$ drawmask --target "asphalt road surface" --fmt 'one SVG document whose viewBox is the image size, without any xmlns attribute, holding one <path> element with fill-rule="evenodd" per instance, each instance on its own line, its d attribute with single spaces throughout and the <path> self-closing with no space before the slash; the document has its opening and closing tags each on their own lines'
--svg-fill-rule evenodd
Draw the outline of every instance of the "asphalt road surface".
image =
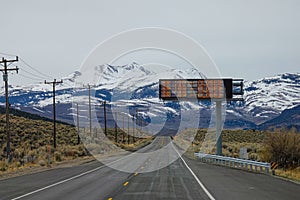
<svg viewBox="0 0 300 200">
<path fill-rule="evenodd" d="M 151 155 L 141 162 L 131 162 L 129 167 L 132 167 L 132 163 L 142 164 L 135 172 L 129 173 L 116 170 L 117 166 L 108 167 L 96 161 L 74 167 L 55 169 L 0 181 L 0 199 L 28 199 L 32 200 L 59 199 L 69 200 L 81 199 L 110 200 L 118 199 L 122 200 L 147 199 L 218 199 L 224 200 L 241 199 L 270 199 L 274 200 L 279 199 L 300 199 L 300 185 L 267 175 L 252 173 L 240 170 L 206 164 L 202 163 L 198 161 L 179 156 L 178 151 L 171 141 L 169 137 L 157 137 L 153 142 L 142 150 L 145 152 L 154 151 L 169 145 L 164 154 L 159 152 Z M 173 163 L 175 154 L 178 158 Z M 159 170 L 152 171 L 154 166 Z M 128 158 L 134 158 L 129 155 Z M 172 162 L 170 165 L 166 164 Z"/>
</svg>

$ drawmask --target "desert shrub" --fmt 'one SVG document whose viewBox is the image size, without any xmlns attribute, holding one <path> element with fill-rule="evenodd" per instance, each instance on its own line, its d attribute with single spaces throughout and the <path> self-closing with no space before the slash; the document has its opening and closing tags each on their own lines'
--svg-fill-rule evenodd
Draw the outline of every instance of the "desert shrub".
<svg viewBox="0 0 300 200">
<path fill-rule="evenodd" d="M 59 161 L 58 162 L 62 161 L 62 156 L 60 152 L 56 152 L 55 151 L 54 156 L 55 161 Z"/>
<path fill-rule="evenodd" d="M 259 154 L 259 160 L 262 161 L 267 162 L 271 162 L 272 158 L 272 156 L 268 147 L 263 148 L 258 154 Z"/>
<path fill-rule="evenodd" d="M 0 171 L 6 171 L 8 167 L 5 161 L 0 161 Z"/>
<path fill-rule="evenodd" d="M 39 160 L 38 164 L 41 166 L 45 166 L 46 164 L 47 163 L 43 160 Z"/>
<path fill-rule="evenodd" d="M 283 167 L 285 168 L 290 167 L 294 168 L 298 166 L 299 166 L 300 160 L 300 134 L 290 131 L 289 132 L 281 130 L 276 130 L 275 132 L 271 133 L 269 133 L 266 142 L 266 148 L 270 151 L 271 161 L 275 161 L 280 165 L 278 166 Z"/>
</svg>

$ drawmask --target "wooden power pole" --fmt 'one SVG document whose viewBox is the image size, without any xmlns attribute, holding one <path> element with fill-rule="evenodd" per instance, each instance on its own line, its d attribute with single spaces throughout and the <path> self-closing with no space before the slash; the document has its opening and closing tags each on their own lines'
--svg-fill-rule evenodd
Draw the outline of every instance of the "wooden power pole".
<svg viewBox="0 0 300 200">
<path fill-rule="evenodd" d="M 105 100 L 103 104 L 104 106 L 104 131 L 106 137 L 107 135 L 107 122 L 106 109 L 106 102 Z"/>
<path fill-rule="evenodd" d="M 89 84 L 85 85 L 82 86 L 85 88 L 87 87 L 88 89 L 88 106 L 89 108 L 88 107 L 89 117 L 89 134 L 92 135 L 92 113 L 91 108 L 92 110 L 91 105 L 91 85 Z"/>
<path fill-rule="evenodd" d="M 90 135 L 92 135 L 92 121 L 91 106 L 91 86 L 92 85 L 88 84 L 88 89 L 89 103 L 89 125 Z"/>
<path fill-rule="evenodd" d="M 6 126 L 7 142 L 7 146 L 6 150 L 7 156 L 7 161 L 9 164 L 11 159 L 10 156 L 10 138 L 9 121 L 9 107 L 8 90 L 8 71 L 17 71 L 18 73 L 18 67 L 8 69 L 7 63 L 11 63 L 19 61 L 17 56 L 16 59 L 12 60 L 8 60 L 4 58 L 0 61 L 1 65 L 3 62 L 3 69 L 0 69 L 3 73 L 3 80 L 5 84 L 5 90 L 6 108 Z"/>
<path fill-rule="evenodd" d="M 76 103 L 77 113 L 77 121 L 76 119 L 77 123 L 77 129 L 78 139 L 77 137 L 78 142 L 77 142 L 79 146 L 80 142 L 80 130 L 79 125 L 80 127 L 79 118 L 79 107 L 78 103 Z"/>
<path fill-rule="evenodd" d="M 58 84 L 63 83 L 62 79 L 61 81 L 56 81 L 56 79 L 53 79 L 55 80 L 51 82 L 47 82 L 45 79 L 45 84 L 52 84 L 53 86 L 53 126 L 54 124 L 53 131 L 53 145 L 55 149 L 56 147 L 56 111 L 55 96 L 55 88 L 56 84 Z"/>
<path fill-rule="evenodd" d="M 116 111 L 115 114 L 115 121 L 114 119 L 115 123 L 115 140 L 116 144 L 118 141 L 118 130 L 117 119 L 118 115 L 117 117 L 118 113 Z"/>
</svg>

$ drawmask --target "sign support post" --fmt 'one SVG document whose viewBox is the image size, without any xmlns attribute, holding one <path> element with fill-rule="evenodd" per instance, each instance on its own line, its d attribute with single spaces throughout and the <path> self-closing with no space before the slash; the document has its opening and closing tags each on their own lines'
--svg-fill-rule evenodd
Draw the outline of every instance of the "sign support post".
<svg viewBox="0 0 300 200">
<path fill-rule="evenodd" d="M 217 100 L 215 101 L 216 105 L 216 151 L 217 155 L 222 155 L 222 126 L 221 128 L 222 124 L 222 112 L 221 108 L 222 106 L 222 102 L 221 100 Z"/>
<path fill-rule="evenodd" d="M 216 154 L 222 156 L 222 130 L 223 126 L 222 119 L 222 102 L 227 100 L 230 101 L 243 101 L 243 79 L 238 79 L 226 78 L 224 79 L 159 79 L 159 98 L 164 100 L 171 101 L 195 101 L 195 99 L 202 101 L 211 100 L 216 106 Z"/>
</svg>

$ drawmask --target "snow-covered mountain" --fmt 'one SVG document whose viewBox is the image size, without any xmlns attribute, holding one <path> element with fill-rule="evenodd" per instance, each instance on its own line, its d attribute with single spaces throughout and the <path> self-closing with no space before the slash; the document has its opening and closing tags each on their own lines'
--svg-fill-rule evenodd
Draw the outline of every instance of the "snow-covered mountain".
<svg viewBox="0 0 300 200">
<path fill-rule="evenodd" d="M 262 79 L 255 81 L 250 82 L 246 82 L 245 86 L 245 111 L 251 113 L 253 117 L 267 118 L 278 115 L 284 110 L 292 108 L 300 104 L 300 74 L 287 73 L 271 77 Z M 264 110 L 262 113 L 260 110 L 262 107 Z"/>
<path fill-rule="evenodd" d="M 151 70 L 151 68 L 141 66 L 136 63 L 128 65 L 120 66 L 104 65 L 96 66 L 94 70 L 95 74 L 99 81 L 92 88 L 93 95 L 92 102 L 96 102 L 104 100 L 118 102 L 113 106 L 136 106 L 141 105 L 145 106 L 150 105 L 156 107 L 147 114 L 153 117 L 154 115 L 163 114 L 168 110 L 176 114 L 176 105 L 165 104 L 158 99 L 158 80 L 165 78 L 205 78 L 201 73 L 193 69 L 186 70 L 172 69 Z M 234 102 L 228 103 L 226 113 L 227 115 L 225 125 L 226 128 L 253 128 L 257 125 L 273 119 L 286 109 L 290 109 L 300 104 L 300 73 L 287 73 L 271 77 L 265 78 L 254 81 L 245 81 L 245 87 L 244 102 Z M 44 116 L 51 117 L 52 107 L 52 86 L 42 83 L 34 85 L 10 87 L 9 91 L 10 101 L 12 107 Z M 83 75 L 79 72 L 75 72 L 64 79 L 62 84 L 57 85 L 56 90 L 57 110 L 58 118 L 68 122 L 72 122 L 73 118 L 71 102 L 75 101 L 79 103 L 86 103 L 87 99 L 88 91 L 86 87 L 82 87 L 78 88 L 74 83 Z M 209 109 L 210 103 L 205 102 L 198 104 L 186 102 L 181 104 L 183 110 L 188 111 L 192 109 Z M 4 91 L 2 87 L 0 93 L 0 103 L 5 104 Z M 203 126 L 208 125 L 204 123 Z"/>
<path fill-rule="evenodd" d="M 272 119 L 280 115 L 280 113 L 287 109 L 290 109 L 300 104 L 300 73 L 287 73 L 252 81 L 245 81 L 244 94 L 244 102 L 240 102 L 234 103 L 228 107 L 228 112 L 242 115 L 244 119 L 248 119 L 256 124 L 260 124 Z"/>
</svg>

